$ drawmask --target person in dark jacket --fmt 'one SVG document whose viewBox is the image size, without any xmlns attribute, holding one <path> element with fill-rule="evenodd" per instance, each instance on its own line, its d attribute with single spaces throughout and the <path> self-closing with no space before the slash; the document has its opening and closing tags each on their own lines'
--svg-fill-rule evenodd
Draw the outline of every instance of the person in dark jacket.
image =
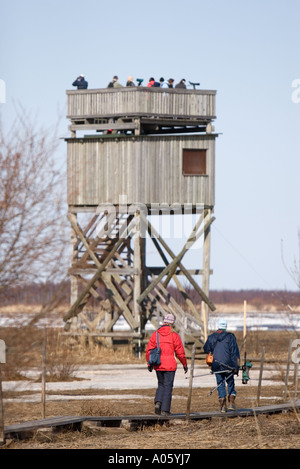
<svg viewBox="0 0 300 469">
<path fill-rule="evenodd" d="M 174 86 L 174 79 L 173 78 L 169 78 L 168 80 L 168 84 L 169 88 L 173 88 Z"/>
<path fill-rule="evenodd" d="M 72 86 L 77 86 L 77 89 L 87 89 L 88 87 L 88 83 L 85 79 L 84 75 L 81 74 L 81 75 L 76 78 L 76 79 L 72 84 Z"/>
<path fill-rule="evenodd" d="M 119 88 L 123 86 L 119 83 L 118 78 L 118 77 L 116 74 L 114 77 L 113 75 L 113 80 L 108 84 L 107 88 Z"/>
<path fill-rule="evenodd" d="M 238 374 L 240 355 L 237 343 L 234 334 L 227 332 L 227 325 L 226 320 L 220 319 L 218 326 L 218 330 L 209 336 L 204 346 L 204 352 L 213 354 L 212 370 L 215 374 L 218 386 L 218 394 L 221 412 L 226 412 L 227 408 L 226 403 L 226 384 L 227 382 L 228 402 L 228 409 L 233 410 L 236 408 L 235 404 L 236 392 L 235 388 L 234 375 Z"/>
<path fill-rule="evenodd" d="M 185 79 L 181 79 L 183 80 L 179 80 L 181 81 L 175 85 L 175 89 L 176 88 L 186 89 Z"/>
<path fill-rule="evenodd" d="M 158 366 L 154 366 L 157 375 L 158 385 L 155 397 L 155 413 L 167 416 L 170 415 L 173 385 L 177 366 L 175 356 L 179 359 L 183 366 L 186 374 L 188 370 L 187 363 L 183 344 L 179 335 L 172 329 L 175 322 L 175 318 L 173 314 L 167 314 L 164 319 L 164 323 L 160 328 L 152 334 L 148 343 L 146 350 L 146 359 L 148 364 L 150 354 L 150 350 L 157 347 L 157 343 L 156 332 L 159 334 L 159 346 L 161 350 L 161 364 Z M 153 369 L 152 366 L 148 365 L 148 369 L 151 373 Z"/>
<path fill-rule="evenodd" d="M 128 76 L 127 83 L 126 82 L 126 87 L 135 87 L 134 80 L 133 82 L 133 78 L 132 76 Z"/>
</svg>

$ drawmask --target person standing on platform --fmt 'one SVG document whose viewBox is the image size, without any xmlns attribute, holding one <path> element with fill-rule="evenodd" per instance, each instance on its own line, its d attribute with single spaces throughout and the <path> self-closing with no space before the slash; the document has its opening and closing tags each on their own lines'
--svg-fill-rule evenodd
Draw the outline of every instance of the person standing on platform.
<svg viewBox="0 0 300 469">
<path fill-rule="evenodd" d="M 116 74 L 113 78 L 113 80 L 108 84 L 107 88 L 118 88 L 123 86 L 119 83 L 118 78 L 118 77 Z"/>
<path fill-rule="evenodd" d="M 186 86 L 185 79 L 181 79 L 183 80 L 179 80 L 181 81 L 175 85 L 175 89 L 176 88 L 186 89 Z"/>
<path fill-rule="evenodd" d="M 133 82 L 133 78 L 132 76 L 128 76 L 127 83 L 126 82 L 126 87 L 135 87 L 134 80 Z"/>
<path fill-rule="evenodd" d="M 76 79 L 72 84 L 72 86 L 77 86 L 77 89 L 87 89 L 88 87 L 88 83 L 85 79 L 84 75 L 82 73 L 81 75 L 76 78 Z"/>
<path fill-rule="evenodd" d="M 160 87 L 163 88 L 169 88 L 169 85 L 167 80 L 165 80 L 162 76 L 159 81 L 160 81 Z"/>
</svg>

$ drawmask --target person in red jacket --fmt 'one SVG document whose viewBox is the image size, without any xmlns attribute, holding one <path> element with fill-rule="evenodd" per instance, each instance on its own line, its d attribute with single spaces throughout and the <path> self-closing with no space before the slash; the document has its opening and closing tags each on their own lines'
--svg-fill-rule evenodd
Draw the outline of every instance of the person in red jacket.
<svg viewBox="0 0 300 469">
<path fill-rule="evenodd" d="M 166 314 L 163 325 L 156 331 L 152 334 L 148 343 L 146 350 L 146 359 L 148 364 L 151 349 L 156 348 L 157 344 L 156 333 L 159 332 L 159 346 L 161 350 L 161 364 L 158 366 L 153 366 L 156 372 L 158 383 L 155 398 L 155 414 L 167 416 L 170 414 L 173 386 L 177 365 L 175 356 L 179 359 L 183 366 L 186 374 L 188 370 L 187 362 L 183 345 L 180 336 L 172 329 L 175 322 L 175 318 L 173 314 Z M 152 366 L 148 365 L 148 369 L 151 373 L 153 369 Z"/>
</svg>

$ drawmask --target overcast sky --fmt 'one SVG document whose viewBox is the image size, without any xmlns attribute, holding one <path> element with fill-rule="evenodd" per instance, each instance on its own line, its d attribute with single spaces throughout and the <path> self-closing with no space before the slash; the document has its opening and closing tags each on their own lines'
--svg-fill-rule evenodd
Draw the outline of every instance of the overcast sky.
<svg viewBox="0 0 300 469">
<path fill-rule="evenodd" d="M 72 81 L 81 73 L 86 75 L 90 88 L 105 88 L 115 73 L 125 85 L 128 74 L 148 81 L 149 76 L 189 80 L 201 83 L 201 89 L 217 89 L 217 118 L 214 129 L 220 134 L 216 142 L 216 190 L 215 221 L 212 226 L 211 267 L 214 271 L 210 285 L 212 289 L 296 289 L 296 285 L 285 270 L 281 258 L 281 239 L 283 243 L 286 264 L 290 268 L 299 256 L 298 231 L 300 227 L 300 118 L 300 67 L 299 56 L 300 30 L 299 26 L 300 0 L 197 0 L 148 3 L 142 0 L 120 1 L 84 0 L 0 0 L 1 21 L 0 40 L 0 111 L 4 125 L 9 125 L 14 119 L 16 105 L 21 104 L 24 109 L 46 127 L 55 126 L 60 116 L 59 137 L 68 136 L 66 113 L 66 89 L 72 89 Z M 189 268 L 200 267 L 194 252 L 182 262 Z M 66 143 L 62 140 L 56 158 L 66 159 Z M 183 242 L 176 248 L 179 253 Z"/>
</svg>

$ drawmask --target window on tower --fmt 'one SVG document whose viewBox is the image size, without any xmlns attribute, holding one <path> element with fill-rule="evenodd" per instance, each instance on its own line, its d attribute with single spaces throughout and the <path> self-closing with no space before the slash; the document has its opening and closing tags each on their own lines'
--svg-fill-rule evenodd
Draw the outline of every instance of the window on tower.
<svg viewBox="0 0 300 469">
<path fill-rule="evenodd" d="M 183 175 L 189 176 L 192 175 L 207 175 L 206 168 L 206 163 L 207 149 L 183 149 Z"/>
</svg>

